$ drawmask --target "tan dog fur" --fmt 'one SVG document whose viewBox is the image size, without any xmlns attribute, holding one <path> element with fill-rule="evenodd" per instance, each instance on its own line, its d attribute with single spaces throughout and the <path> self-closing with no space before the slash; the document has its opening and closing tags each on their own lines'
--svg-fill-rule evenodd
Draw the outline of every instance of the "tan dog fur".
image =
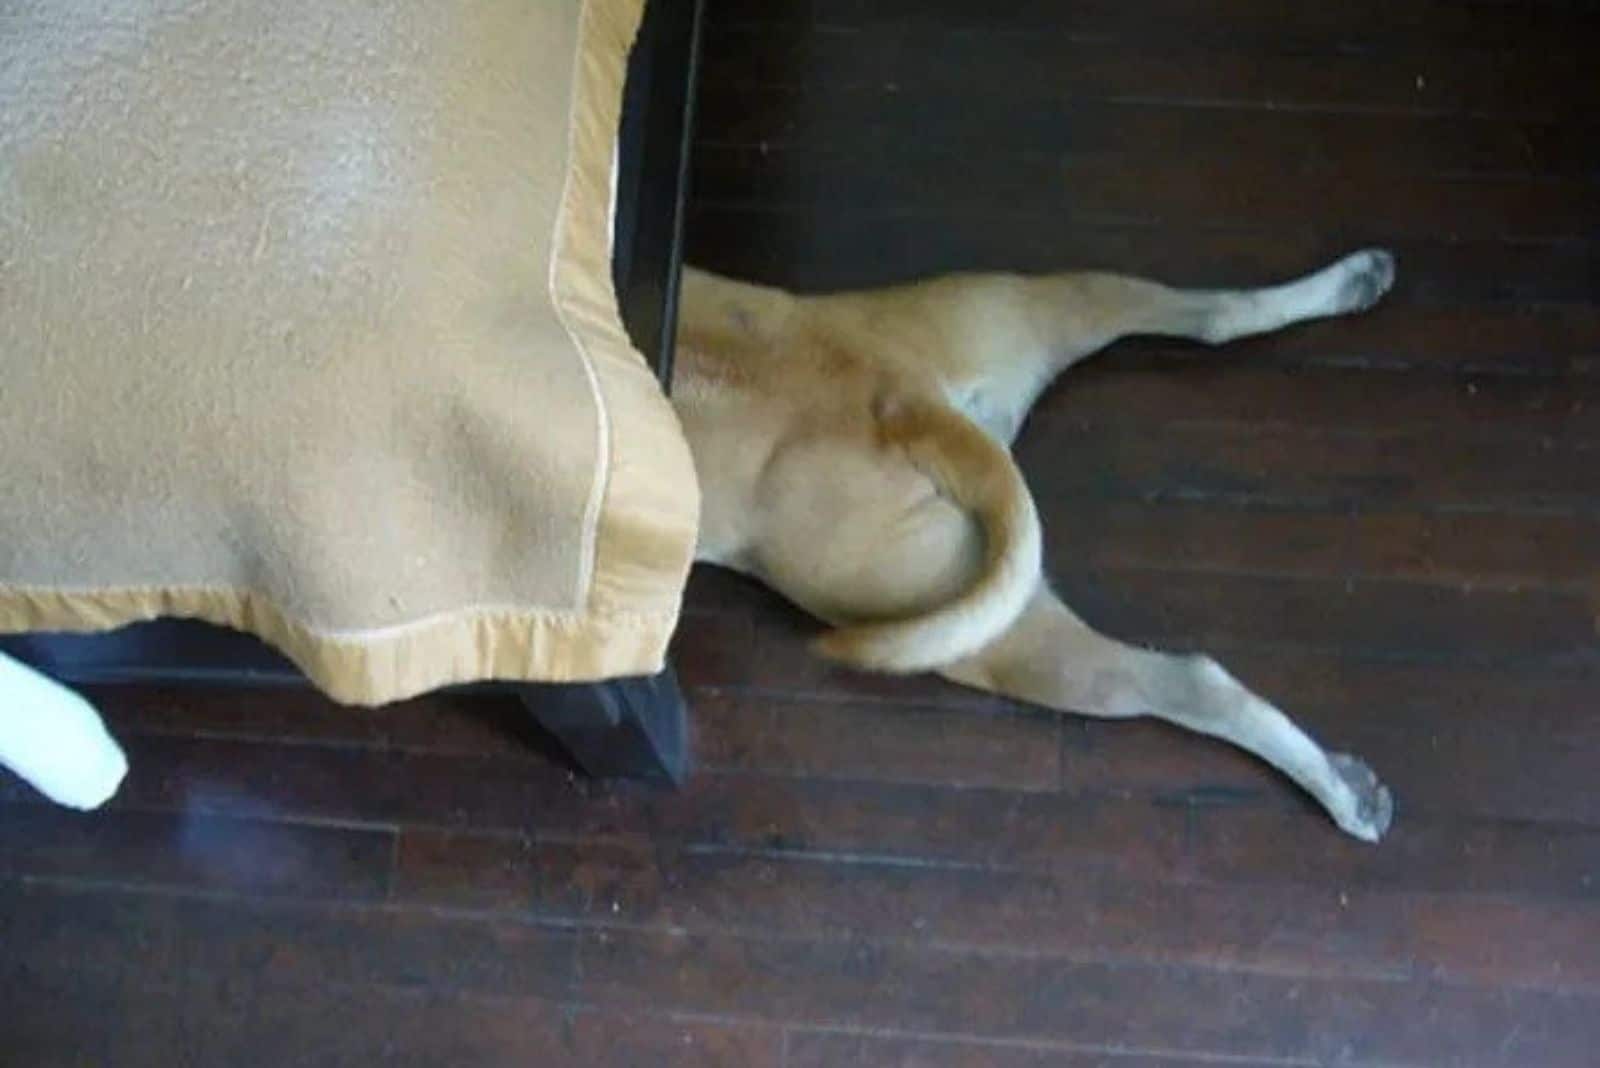
<svg viewBox="0 0 1600 1068">
<path fill-rule="evenodd" d="M 1110 718 L 1153 716 L 1237 744 L 1280 769 L 1322 804 L 1342 830 L 1369 842 L 1383 836 L 1392 816 L 1391 796 L 1363 762 L 1325 751 L 1278 709 L 1252 693 L 1208 657 L 1163 654 L 1122 644 L 1092 631 L 1050 590 L 1041 573 L 1038 513 L 1008 450 L 1033 401 L 1061 371 L 1124 335 L 1155 334 L 1215 343 L 1368 308 L 1393 284 L 1393 257 L 1369 249 L 1287 285 L 1248 291 L 1188 291 L 1110 274 L 952 276 L 880 291 L 807 297 L 688 270 L 684 282 L 674 400 L 694 455 L 704 495 L 698 559 L 753 575 L 834 628 L 818 641 L 820 652 L 866 669 L 896 672 L 935 670 L 956 682 L 1055 709 Z"/>
</svg>

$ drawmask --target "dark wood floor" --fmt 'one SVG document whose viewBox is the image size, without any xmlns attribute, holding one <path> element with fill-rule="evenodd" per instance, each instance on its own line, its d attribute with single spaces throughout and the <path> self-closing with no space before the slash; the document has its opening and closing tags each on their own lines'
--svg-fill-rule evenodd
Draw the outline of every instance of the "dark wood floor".
<svg viewBox="0 0 1600 1068">
<path fill-rule="evenodd" d="M 809 1066 L 1303 1064 L 1562 1066 L 1600 1059 L 1600 147 L 1595 120 L 1600 13 L 1588 2 L 1365 0 L 1307 6 L 1263 0 L 712 0 L 691 242 L 703 265 L 806 289 L 872 283 L 952 268 L 1111 266 L 1204 285 L 1273 280 L 1369 242 L 1398 250 L 1401 282 L 1377 312 L 1211 353 L 1172 343 L 1127 343 L 1044 399 L 1019 449 L 1044 511 L 1054 576 L 1089 619 L 1124 637 L 1212 651 L 1329 741 L 1367 756 L 1396 789 L 1399 820 L 1381 848 L 1347 842 L 1281 780 L 1229 750 L 1155 726 L 1068 721 L 926 681 L 861 678 L 806 658 L 806 623 L 762 591 L 717 573 L 696 575 L 676 660 L 694 699 L 699 772 L 680 794 L 587 785 L 529 746 L 515 706 L 450 697 L 363 714 L 288 695 L 111 691 L 97 694 L 132 756 L 133 776 L 112 809 L 86 818 L 50 810 L 9 779 L 0 792 L 0 1063 L 24 1066 L 486 1064 Z"/>
</svg>

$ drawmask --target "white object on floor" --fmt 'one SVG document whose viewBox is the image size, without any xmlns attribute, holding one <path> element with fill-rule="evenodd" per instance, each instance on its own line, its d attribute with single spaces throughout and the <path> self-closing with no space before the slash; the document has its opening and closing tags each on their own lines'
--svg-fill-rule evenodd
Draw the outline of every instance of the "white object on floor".
<svg viewBox="0 0 1600 1068">
<path fill-rule="evenodd" d="M 114 795 L 128 771 L 127 759 L 95 710 L 82 696 L 0 653 L 0 765 L 6 766 L 51 800 L 82 811 L 97 808 Z"/>
</svg>

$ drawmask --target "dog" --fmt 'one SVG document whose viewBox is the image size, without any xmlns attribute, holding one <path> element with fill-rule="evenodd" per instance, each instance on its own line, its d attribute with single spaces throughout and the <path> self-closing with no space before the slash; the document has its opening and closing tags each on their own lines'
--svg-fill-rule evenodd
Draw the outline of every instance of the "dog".
<svg viewBox="0 0 1600 1068">
<path fill-rule="evenodd" d="M 696 558 L 758 579 L 830 627 L 814 644 L 821 654 L 865 670 L 903 673 L 935 671 L 956 683 L 1057 710 L 1115 719 L 1153 716 L 1241 747 L 1278 768 L 1322 805 L 1340 829 L 1362 841 L 1377 842 L 1392 823 L 1392 796 L 1366 764 L 1352 755 L 1327 752 L 1278 708 L 1251 692 L 1209 656 L 1168 654 L 1123 644 L 1088 628 L 1050 588 L 1041 571 L 1041 520 L 1009 449 L 1035 399 L 1062 371 L 1129 334 L 1169 336 L 1215 345 L 1308 320 L 1360 312 L 1374 305 L 1393 285 L 1396 260 L 1386 251 L 1370 248 L 1290 283 L 1252 290 L 1187 290 L 1108 273 L 954 275 L 876 291 L 804 296 L 685 268 L 672 394 L 701 482 L 703 504 Z"/>
</svg>

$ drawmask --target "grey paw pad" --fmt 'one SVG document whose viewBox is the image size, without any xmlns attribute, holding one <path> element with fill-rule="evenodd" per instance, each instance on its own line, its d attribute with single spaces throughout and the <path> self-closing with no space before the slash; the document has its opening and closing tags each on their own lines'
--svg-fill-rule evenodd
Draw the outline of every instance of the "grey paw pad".
<svg viewBox="0 0 1600 1068">
<path fill-rule="evenodd" d="M 1369 842 L 1376 842 L 1387 832 L 1393 820 L 1393 802 L 1391 794 L 1368 765 L 1357 758 L 1347 754 L 1333 754 L 1329 757 L 1332 768 L 1352 791 L 1356 801 L 1354 810 L 1338 820 L 1342 829 L 1356 837 Z"/>
<path fill-rule="evenodd" d="M 1392 287 L 1396 274 L 1396 260 L 1391 252 L 1374 249 L 1355 254 L 1348 259 L 1351 272 L 1341 287 L 1339 304 L 1346 310 L 1352 312 L 1364 311 L 1377 303 Z"/>
</svg>

